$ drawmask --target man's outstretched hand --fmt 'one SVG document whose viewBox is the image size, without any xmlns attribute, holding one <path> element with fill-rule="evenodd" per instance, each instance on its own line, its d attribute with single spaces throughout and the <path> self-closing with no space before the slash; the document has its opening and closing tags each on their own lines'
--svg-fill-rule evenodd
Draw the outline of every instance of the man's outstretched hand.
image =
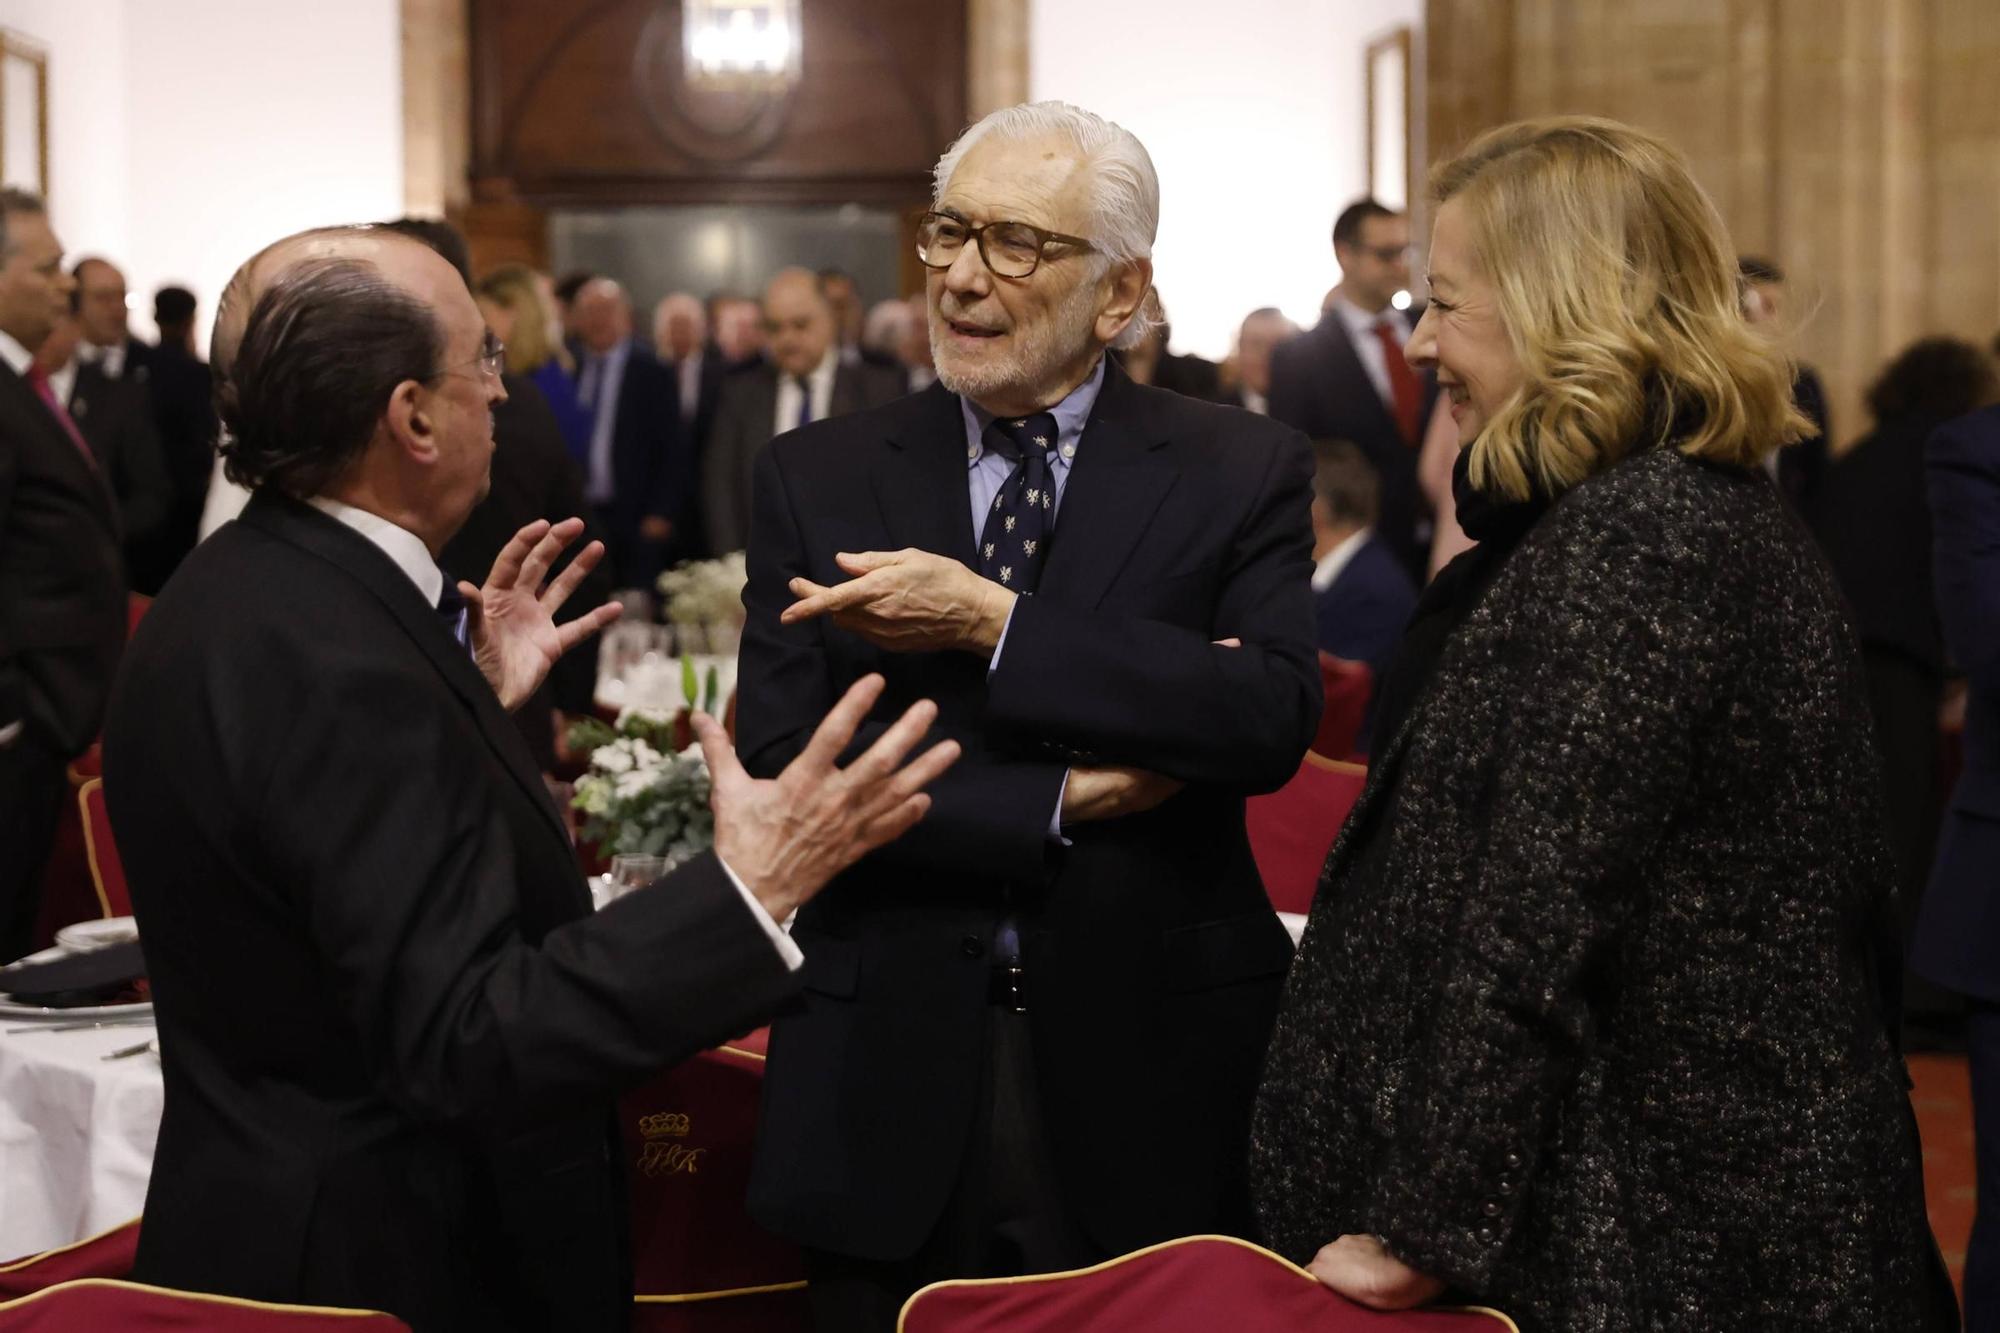
<svg viewBox="0 0 2000 1333">
<path fill-rule="evenodd" d="M 959 758 L 959 743 L 946 739 L 905 765 L 903 761 L 936 719 L 937 707 L 928 700 L 915 703 L 862 754 L 843 769 L 835 765 L 885 687 L 880 674 L 857 680 L 824 719 L 803 752 L 774 779 L 754 780 L 743 768 L 720 723 L 698 712 L 692 721 L 710 770 L 716 853 L 780 923 L 842 870 L 913 827 L 929 809 L 930 798 L 921 791 Z"/>
<path fill-rule="evenodd" d="M 604 555 L 603 543 L 594 541 L 581 550 L 567 568 L 544 587 L 543 581 L 563 550 L 584 533 L 584 520 L 572 517 L 554 525 L 540 519 L 524 527 L 509 541 L 496 559 L 483 588 L 462 580 L 457 586 L 467 603 L 469 633 L 475 662 L 504 707 L 513 712 L 532 695 L 561 656 L 617 619 L 623 608 L 610 602 L 559 626 L 553 617 Z"/>
</svg>

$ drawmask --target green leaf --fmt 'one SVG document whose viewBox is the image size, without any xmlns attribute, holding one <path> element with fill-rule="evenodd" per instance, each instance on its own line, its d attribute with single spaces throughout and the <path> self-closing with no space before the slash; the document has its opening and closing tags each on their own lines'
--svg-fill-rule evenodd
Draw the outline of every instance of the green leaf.
<svg viewBox="0 0 2000 1333">
<path fill-rule="evenodd" d="M 705 688 L 703 710 L 713 716 L 717 713 L 719 689 L 719 673 L 716 664 L 711 664 L 707 669 L 705 679 Z"/>
<path fill-rule="evenodd" d="M 698 683 L 691 654 L 682 656 L 681 663 L 682 687 L 687 706 L 692 709 L 696 706 L 698 698 Z"/>
<path fill-rule="evenodd" d="M 600 719 L 593 717 L 584 717 L 572 724 L 567 734 L 567 744 L 573 752 L 582 755 L 617 738 L 618 733 Z"/>
</svg>

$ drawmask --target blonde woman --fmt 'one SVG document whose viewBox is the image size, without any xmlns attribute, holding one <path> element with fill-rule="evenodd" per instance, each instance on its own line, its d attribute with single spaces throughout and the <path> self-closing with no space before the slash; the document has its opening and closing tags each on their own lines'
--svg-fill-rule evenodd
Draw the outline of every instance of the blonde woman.
<svg viewBox="0 0 2000 1333">
<path fill-rule="evenodd" d="M 1612 121 L 1560 118 L 1496 129 L 1435 173 L 1429 305 L 1407 348 L 1412 362 L 1435 370 L 1459 429 L 1458 518 L 1476 542 L 1427 589 L 1385 690 L 1370 784 L 1330 856 L 1268 1054 L 1251 1144 L 1257 1213 L 1268 1240 L 1348 1296 L 1385 1309 L 1464 1297 L 1505 1308 L 1526 1331 L 1955 1329 L 1956 1312 L 1926 1224 L 1916 1136 L 1893 1024 L 1899 955 L 1870 724 L 1853 635 L 1824 567 L 1785 512 L 1759 462 L 1801 432 L 1785 361 L 1739 314 L 1735 259 L 1720 220 L 1674 149 Z"/>
<path fill-rule="evenodd" d="M 506 264 L 495 268 L 479 282 L 475 294 L 489 327 L 506 346 L 506 373 L 528 377 L 547 398 L 570 455 L 581 463 L 587 458 L 592 421 L 578 401 L 572 361 L 565 347 L 550 337 L 551 320 L 537 273 L 523 264 Z"/>
</svg>

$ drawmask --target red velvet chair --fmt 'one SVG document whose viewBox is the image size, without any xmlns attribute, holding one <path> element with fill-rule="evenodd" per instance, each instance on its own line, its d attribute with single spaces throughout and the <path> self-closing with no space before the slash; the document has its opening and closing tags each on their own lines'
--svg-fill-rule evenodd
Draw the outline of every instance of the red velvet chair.
<svg viewBox="0 0 2000 1333">
<path fill-rule="evenodd" d="M 1341 659 L 1321 650 L 1319 657 L 1325 703 L 1318 731 L 1310 748 L 1314 752 L 1334 761 L 1353 758 L 1374 686 L 1373 672 L 1366 663 Z"/>
<path fill-rule="evenodd" d="M 951 1281 L 923 1288 L 903 1306 L 898 1333 L 1187 1333 L 1282 1330 L 1323 1333 L 1519 1333 L 1513 1321 L 1493 1310 L 1435 1309 L 1390 1313 L 1372 1312 L 1330 1292 L 1302 1268 L 1247 1242 L 1222 1236 L 1200 1236 L 1165 1242 L 1084 1270 L 1017 1278 Z"/>
<path fill-rule="evenodd" d="M 0 1264 L 0 1301 L 12 1300 L 65 1282 L 86 1278 L 124 1278 L 132 1271 L 141 1220 L 135 1219 L 120 1226 L 77 1242 L 5 1264 Z"/>
<path fill-rule="evenodd" d="M 620 1122 L 630 1194 L 635 1287 L 633 1329 L 638 1333 L 809 1333 L 803 1262 L 796 1246 L 764 1231 L 750 1219 L 745 1204 L 763 1073 L 766 1032 L 702 1054 L 662 1074 L 621 1101 Z"/>
<path fill-rule="evenodd" d="M 79 790 L 78 797 L 90 874 L 103 917 L 108 918 L 132 915 L 132 906 L 126 879 L 112 832 L 103 792 L 103 778 L 92 778 Z"/>
<path fill-rule="evenodd" d="M 260 1303 L 233 1298 L 165 1290 L 123 1281 L 90 1278 L 64 1283 L 0 1304 L 0 1333 L 221 1333 L 410 1333 L 409 1326 L 390 1315 L 366 1311 Z"/>
<path fill-rule="evenodd" d="M 1308 914 L 1328 851 L 1365 785 L 1367 770 L 1363 765 L 1328 759 L 1309 751 L 1294 778 L 1276 792 L 1250 798 L 1246 804 L 1246 828 L 1254 857 L 1273 907 L 1280 912 Z"/>
</svg>

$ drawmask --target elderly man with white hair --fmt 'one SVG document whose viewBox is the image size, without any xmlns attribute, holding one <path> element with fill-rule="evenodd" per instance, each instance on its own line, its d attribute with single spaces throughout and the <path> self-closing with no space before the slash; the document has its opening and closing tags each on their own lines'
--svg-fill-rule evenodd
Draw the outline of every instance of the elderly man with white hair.
<svg viewBox="0 0 2000 1333">
<path fill-rule="evenodd" d="M 773 772 L 804 746 L 813 720 L 856 677 L 878 671 L 889 683 L 864 735 L 888 723 L 894 701 L 929 696 L 965 757 L 933 787 L 931 815 L 903 844 L 857 863 L 797 918 L 806 996 L 774 1029 L 750 1204 L 762 1223 L 806 1246 L 815 1316 L 823 1329 L 892 1329 L 901 1299 L 928 1280 L 1070 1268 L 1177 1235 L 1247 1228 L 1243 1167 L 1251 1096 L 1291 948 L 1265 897 L 1244 833 L 1244 798 L 1291 778 L 1315 730 L 1322 696 L 1310 621 L 1309 447 L 1298 433 L 1253 415 L 1132 384 L 1105 355 L 1141 334 L 1159 189 L 1147 151 L 1130 133 L 1082 109 L 1045 102 L 1004 109 L 973 125 L 943 157 L 919 235 L 938 384 L 882 408 L 809 426 L 774 441 L 756 465 L 738 719 L 741 749 L 753 771 Z"/>
</svg>

